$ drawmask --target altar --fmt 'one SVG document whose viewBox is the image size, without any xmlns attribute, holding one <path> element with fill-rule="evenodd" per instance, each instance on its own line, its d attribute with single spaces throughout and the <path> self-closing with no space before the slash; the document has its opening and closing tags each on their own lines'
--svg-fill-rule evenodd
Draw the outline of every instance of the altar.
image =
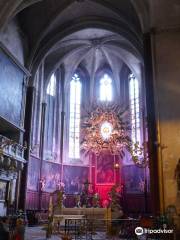
<svg viewBox="0 0 180 240">
<path fill-rule="evenodd" d="M 58 209 L 59 208 L 55 209 L 54 210 L 53 218 L 55 219 L 59 217 L 66 218 L 66 220 L 68 216 L 79 218 L 81 218 L 83 217 L 87 219 L 110 219 L 111 217 L 111 209 L 109 208 L 66 208 Z"/>
<path fill-rule="evenodd" d="M 58 231 L 58 232 L 63 229 L 65 229 L 66 232 L 68 229 L 67 224 L 69 225 L 70 222 L 74 222 L 79 224 L 83 224 L 84 226 L 86 219 L 87 221 L 100 220 L 107 220 L 107 221 L 111 219 L 111 209 L 109 208 L 63 208 L 61 209 L 54 209 L 53 220 L 53 227 L 54 231 Z"/>
<path fill-rule="evenodd" d="M 63 208 L 58 210 L 58 209 L 54 211 L 52 225 L 53 223 L 53 232 L 56 233 L 64 232 L 66 234 L 70 232 L 72 233 L 72 231 L 77 233 L 77 232 L 81 231 L 85 232 L 86 230 L 86 233 L 91 231 L 92 232 L 95 228 L 99 230 L 103 227 L 103 231 L 105 226 L 106 228 L 110 219 L 111 221 L 111 209 L 109 208 Z M 94 227 L 94 222 L 96 222 L 96 226 Z"/>
<path fill-rule="evenodd" d="M 71 215 L 65 214 L 67 215 L 61 214 L 57 214 L 59 215 L 53 215 L 53 232 L 61 232 L 59 231 L 64 230 L 66 233 L 67 229 L 67 223 L 68 221 L 77 220 L 75 221 L 85 219 L 85 216 L 83 215 Z"/>
</svg>

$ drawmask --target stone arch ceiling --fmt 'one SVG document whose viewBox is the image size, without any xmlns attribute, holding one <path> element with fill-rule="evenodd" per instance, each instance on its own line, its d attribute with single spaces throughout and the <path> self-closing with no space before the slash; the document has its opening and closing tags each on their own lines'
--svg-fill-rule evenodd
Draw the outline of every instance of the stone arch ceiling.
<svg viewBox="0 0 180 240">
<path fill-rule="evenodd" d="M 108 4 L 112 9 L 122 9 L 121 2 L 130 2 L 135 10 L 141 24 L 141 29 L 142 27 L 143 32 L 149 31 L 150 27 L 162 26 L 160 27 L 176 26 L 180 24 L 180 4 L 179 0 L 170 0 L 172 1 L 164 0 L 130 0 L 126 1 L 116 0 L 92 0 L 92 2 L 98 2 L 107 6 L 108 8 Z M 32 7 L 37 8 L 39 4 L 43 4 L 49 6 L 46 8 L 50 11 L 53 5 L 57 6 L 58 4 L 65 5 L 65 2 L 70 4 L 76 0 L 48 0 L 50 1 L 44 0 L 0 0 L 0 29 L 14 16 L 18 13 L 25 9 L 26 10 Z M 127 13 L 130 9 L 124 8 Z M 43 17 L 47 17 L 47 13 L 46 15 Z"/>
<path fill-rule="evenodd" d="M 32 27 L 33 24 L 34 28 L 33 31 L 28 32 L 28 34 L 33 36 L 33 39 L 39 32 L 47 32 L 54 29 L 65 22 L 69 21 L 69 20 L 83 16 L 91 15 L 102 16 L 108 16 L 114 18 L 123 20 L 129 22 L 133 25 L 140 29 L 139 21 L 135 11 L 131 5 L 129 0 L 116 0 L 106 1 L 108 0 L 101 1 L 95 0 L 97 1 L 88 0 L 81 3 L 76 1 L 58 0 L 44 0 L 32 5 L 24 10 L 19 15 L 23 18 L 22 23 L 27 29 Z"/>
<path fill-rule="evenodd" d="M 97 71 L 108 65 L 112 72 L 118 88 L 119 88 L 119 78 L 121 70 L 125 63 L 140 79 L 140 72 L 143 61 L 140 53 L 133 46 L 133 45 L 120 35 L 114 33 L 110 31 L 93 28 L 78 31 L 66 37 L 56 44 L 51 50 L 48 54 L 45 59 L 45 78 L 47 82 L 53 72 L 57 68 L 62 64 L 65 66 L 66 80 L 71 79 L 73 74 L 79 66 L 86 70 L 89 74 L 92 85 L 92 87 Z"/>
<path fill-rule="evenodd" d="M 7 22 L 10 18 L 26 8 L 36 3 L 42 2 L 44 3 L 48 1 L 44 0 L 1 0 L 0 3 L 0 25 L 2 25 Z M 135 0 L 130 0 L 134 8 L 137 12 L 139 18 L 141 22 L 141 26 L 146 25 L 142 22 L 144 21 L 143 17 L 148 15 L 148 3 L 147 5 L 148 0 L 139 0 L 133 1 Z M 114 9 L 118 9 L 118 7 L 122 8 L 121 4 L 119 0 L 95 0 L 97 2 L 107 5 L 110 3 L 114 8 Z M 61 2 L 61 3 L 66 2 L 71 3 L 75 1 L 76 0 L 60 0 L 62 1 L 56 0 L 51 0 L 50 2 L 49 0 L 50 7 L 53 5 L 55 5 Z M 84 2 L 84 0 L 77 0 L 77 2 Z M 124 9 L 127 11 L 129 11 L 128 7 Z M 126 0 L 127 1 L 120 1 L 123 2 L 130 2 Z"/>
<path fill-rule="evenodd" d="M 21 26 L 23 30 L 28 39 L 29 46 L 31 50 L 30 53 L 31 54 L 30 58 L 38 51 L 38 47 L 42 48 L 42 44 L 47 44 L 48 41 L 59 33 L 63 29 L 74 24 L 75 20 L 79 25 L 78 21 L 80 22 L 84 21 L 91 22 L 91 21 L 98 22 L 98 21 L 110 23 L 112 21 L 116 21 L 116 25 L 120 28 L 124 28 L 126 32 L 130 32 L 136 38 L 140 41 L 141 35 L 141 30 L 139 21 L 135 11 L 131 4 L 128 0 L 121 0 L 120 2 L 116 0 L 107 1 L 95 0 L 97 1 L 88 0 L 81 2 L 73 1 L 45 0 L 32 5 L 24 10 L 18 14 L 18 18 Z"/>
<path fill-rule="evenodd" d="M 105 65 L 110 66 L 115 78 L 118 78 L 119 72 L 124 62 L 133 71 L 138 75 L 140 71 L 139 63 L 142 63 L 141 55 L 142 45 L 142 24 L 143 14 L 147 12 L 147 0 L 138 0 L 134 1 L 130 0 L 82 0 L 80 1 L 70 0 L 9 0 L 6 3 L 6 12 L 9 8 L 9 15 L 16 17 L 25 36 L 28 42 L 29 48 L 29 56 L 26 65 L 27 67 L 38 59 L 45 60 L 46 68 L 45 75 L 47 79 L 51 73 L 58 65 L 63 64 L 68 67 L 67 76 L 72 74 L 75 69 L 80 65 L 84 67 L 92 76 L 92 81 L 97 70 Z M 85 19 L 89 25 L 81 31 L 77 29 L 73 31 L 74 33 L 66 37 L 57 35 L 69 26 L 74 25 L 75 20 L 80 22 Z M 103 21 L 109 26 L 109 30 L 114 26 L 115 32 L 106 31 L 108 28 L 102 27 Z M 101 27 L 97 30 L 94 26 L 90 26 L 93 20 L 97 25 L 101 23 Z M 82 25 L 78 27 L 82 30 Z M 11 3 L 11 12 L 10 5 L 7 3 Z M 0 5 L 3 0 L 1 0 Z"/>
</svg>

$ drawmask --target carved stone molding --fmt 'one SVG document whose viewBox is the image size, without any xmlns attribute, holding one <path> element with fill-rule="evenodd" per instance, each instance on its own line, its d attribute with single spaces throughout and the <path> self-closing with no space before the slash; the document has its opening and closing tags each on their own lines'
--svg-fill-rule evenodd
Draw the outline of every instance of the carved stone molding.
<svg viewBox="0 0 180 240">
<path fill-rule="evenodd" d="M 26 160 L 24 158 L 24 147 L 21 145 L 13 141 L 2 135 L 0 135 L 0 166 L 3 170 L 15 172 L 23 169 L 24 165 L 26 162 Z"/>
</svg>

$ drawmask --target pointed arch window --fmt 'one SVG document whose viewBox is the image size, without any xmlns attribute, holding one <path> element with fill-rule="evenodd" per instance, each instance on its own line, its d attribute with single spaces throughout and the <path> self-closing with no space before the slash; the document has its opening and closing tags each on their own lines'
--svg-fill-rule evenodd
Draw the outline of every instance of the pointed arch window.
<svg viewBox="0 0 180 240">
<path fill-rule="evenodd" d="M 131 138 L 133 142 L 134 143 L 138 142 L 139 144 L 141 141 L 141 137 L 140 120 L 140 105 L 139 82 L 137 78 L 132 74 L 130 74 L 129 77 L 129 99 L 130 103 L 131 121 L 131 128 L 132 126 L 131 134 Z"/>
<path fill-rule="evenodd" d="M 100 95 L 100 101 L 112 101 L 112 80 L 108 74 L 104 74 L 102 78 L 100 80 L 100 89 L 99 87 Z"/>
<path fill-rule="evenodd" d="M 45 160 L 49 161 L 53 161 L 53 162 L 57 161 L 56 157 L 55 156 L 56 149 L 55 149 L 57 138 L 56 136 L 57 128 L 56 120 L 57 116 L 57 103 L 58 99 L 57 86 L 56 74 L 53 73 L 50 78 L 46 90 L 46 95 L 47 93 L 46 99 L 47 103 L 46 108 L 45 129 L 45 133 L 44 150 L 44 156 Z"/>
<path fill-rule="evenodd" d="M 69 129 L 69 157 L 75 159 L 81 158 L 80 157 L 80 118 L 81 98 L 81 91 L 82 85 L 79 77 L 78 74 L 74 74 L 70 83 L 70 110 Z"/>
<path fill-rule="evenodd" d="M 55 74 L 52 74 L 52 75 L 48 84 L 46 93 L 49 95 L 54 97 L 56 94 L 56 79 Z"/>
</svg>

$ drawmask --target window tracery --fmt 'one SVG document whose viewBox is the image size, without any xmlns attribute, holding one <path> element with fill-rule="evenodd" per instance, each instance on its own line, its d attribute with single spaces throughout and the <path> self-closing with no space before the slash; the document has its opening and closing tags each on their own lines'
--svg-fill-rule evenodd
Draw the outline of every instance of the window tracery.
<svg viewBox="0 0 180 240">
<path fill-rule="evenodd" d="M 46 91 L 47 96 L 46 97 L 46 105 L 45 126 L 45 141 L 44 156 L 44 160 L 55 162 L 57 162 L 58 161 L 57 156 L 57 149 L 55 149 L 56 144 L 57 140 L 56 138 L 56 134 L 58 127 L 56 123 L 57 119 L 57 103 L 58 99 L 57 88 L 56 74 L 54 72 L 51 76 L 51 77 L 47 86 Z"/>
<path fill-rule="evenodd" d="M 56 78 L 54 74 L 53 73 L 48 84 L 46 93 L 49 95 L 54 97 L 56 94 Z"/>
<path fill-rule="evenodd" d="M 81 98 L 81 91 L 82 85 L 79 77 L 78 74 L 74 74 L 70 83 L 70 109 L 69 128 L 69 158 L 77 159 L 80 158 L 80 118 Z"/>
<path fill-rule="evenodd" d="M 100 101 L 112 101 L 112 80 L 108 74 L 104 74 L 102 78 L 100 80 L 100 89 L 99 87 L 100 95 Z"/>
<path fill-rule="evenodd" d="M 141 141 L 141 137 L 140 120 L 140 106 L 139 89 L 139 82 L 137 78 L 132 74 L 130 74 L 129 77 L 129 98 L 130 104 L 131 122 L 131 128 L 132 126 L 131 135 L 132 141 L 135 143 L 140 143 Z"/>
</svg>

